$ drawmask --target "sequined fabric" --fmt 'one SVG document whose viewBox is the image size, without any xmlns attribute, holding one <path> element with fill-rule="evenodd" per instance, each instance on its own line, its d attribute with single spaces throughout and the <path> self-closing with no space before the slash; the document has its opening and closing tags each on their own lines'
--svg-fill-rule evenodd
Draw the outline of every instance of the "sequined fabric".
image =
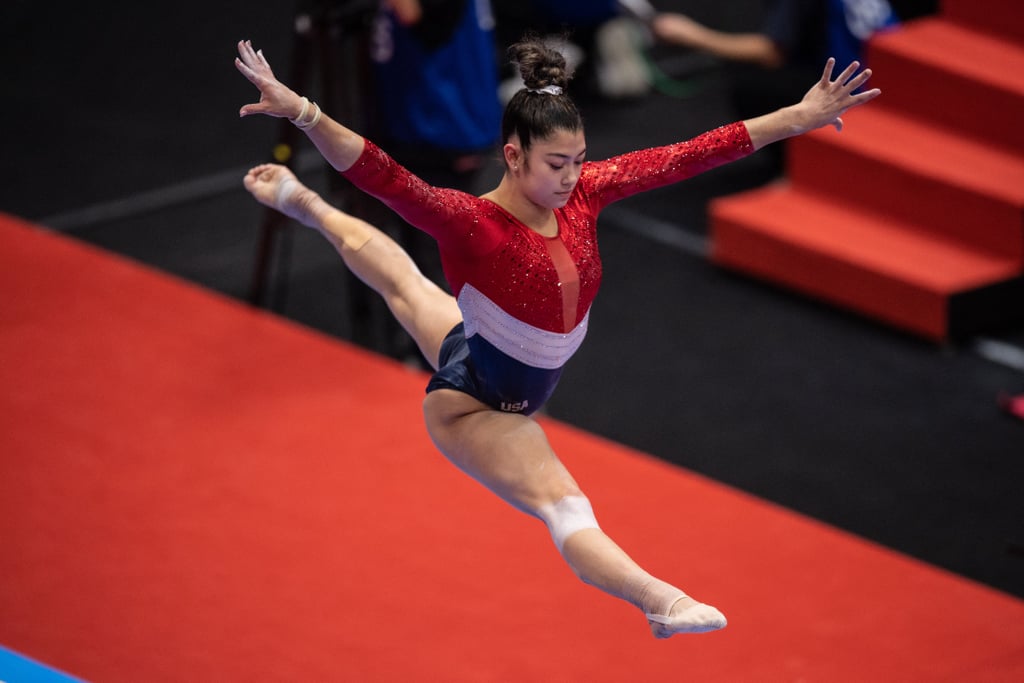
<svg viewBox="0 0 1024 683">
<path fill-rule="evenodd" d="M 632 152 L 603 161 L 585 162 L 578 184 L 566 206 L 556 211 L 559 231 L 555 239 L 541 236 L 491 201 L 454 190 L 429 186 L 398 164 L 369 140 L 357 163 L 343 174 L 361 189 L 378 198 L 413 225 L 432 235 L 438 242 L 447 279 L 456 297 L 467 282 L 516 320 L 553 333 L 567 334 L 584 320 L 599 289 L 602 273 L 596 230 L 596 217 L 606 205 L 636 193 L 674 183 L 751 153 L 753 148 L 744 124 L 734 122 L 685 142 Z M 548 239 L 560 240 L 575 267 L 579 284 L 565 288 L 566 265 L 556 269 Z M 567 306 L 563 293 L 570 288 L 576 304 Z"/>
</svg>

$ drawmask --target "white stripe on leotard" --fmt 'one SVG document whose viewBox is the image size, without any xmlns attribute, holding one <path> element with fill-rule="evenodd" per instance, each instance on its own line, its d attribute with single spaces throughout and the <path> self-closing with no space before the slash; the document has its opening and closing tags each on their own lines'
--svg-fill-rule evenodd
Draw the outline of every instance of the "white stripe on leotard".
<svg viewBox="0 0 1024 683">
<path fill-rule="evenodd" d="M 555 333 L 532 326 L 511 316 L 472 285 L 465 284 L 459 294 L 458 304 L 463 314 L 465 325 L 465 334 L 467 338 L 478 334 L 503 353 L 526 365 L 548 370 L 561 368 L 578 349 L 586 334 L 589 317 L 589 310 L 578 325 L 568 333 Z"/>
</svg>

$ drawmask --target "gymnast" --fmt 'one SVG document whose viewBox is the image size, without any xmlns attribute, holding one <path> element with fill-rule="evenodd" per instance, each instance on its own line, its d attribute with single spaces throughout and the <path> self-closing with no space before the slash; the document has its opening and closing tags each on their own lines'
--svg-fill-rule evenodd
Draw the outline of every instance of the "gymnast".
<svg viewBox="0 0 1024 683">
<path fill-rule="evenodd" d="M 727 125 L 684 142 L 624 154 L 604 161 L 588 162 L 581 115 L 566 91 L 568 76 L 564 56 L 539 40 L 527 39 L 509 48 L 509 57 L 519 69 L 525 85 L 507 103 L 502 124 L 504 174 L 497 187 L 480 197 L 427 184 L 396 163 L 376 145 L 332 119 L 316 105 L 279 82 L 264 55 L 247 41 L 239 42 L 236 67 L 260 92 L 259 102 L 242 106 L 239 114 L 290 118 L 340 174 L 437 240 L 452 297 L 423 276 L 406 253 L 378 229 L 335 208 L 297 180 L 285 166 L 266 164 L 250 169 L 243 182 L 257 200 L 322 233 L 337 250 L 351 272 L 379 294 L 435 370 L 426 387 L 423 409 L 426 427 L 434 444 L 452 463 L 513 506 L 545 523 L 562 557 L 582 581 L 640 608 L 656 638 L 725 628 L 725 615 L 644 570 L 601 530 L 588 499 L 553 450 L 537 421 L 530 416 L 548 400 L 566 363 L 583 341 L 603 270 L 597 248 L 596 219 L 600 210 L 615 200 L 675 182 L 749 154 L 770 143 L 829 125 L 842 129 L 841 114 L 880 95 L 877 89 L 858 91 L 871 75 L 854 61 L 833 79 L 834 59 L 827 60 L 821 77 L 798 103 L 766 115 Z"/>
</svg>

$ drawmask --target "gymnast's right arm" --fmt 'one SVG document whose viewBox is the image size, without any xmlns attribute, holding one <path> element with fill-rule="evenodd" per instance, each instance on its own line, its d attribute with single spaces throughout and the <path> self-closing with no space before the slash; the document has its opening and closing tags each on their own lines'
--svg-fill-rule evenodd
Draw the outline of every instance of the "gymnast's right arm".
<svg viewBox="0 0 1024 683">
<path fill-rule="evenodd" d="M 234 61 L 238 70 L 261 91 L 260 102 L 243 106 L 240 111 L 241 116 L 257 114 L 289 118 L 296 127 L 303 130 L 329 163 L 362 190 L 382 201 L 407 221 L 452 248 L 474 230 L 473 220 L 452 220 L 471 211 L 480 200 L 465 193 L 446 188 L 433 187 L 398 164 L 384 152 L 358 134 L 323 114 L 317 105 L 300 96 L 277 79 L 262 52 L 254 50 L 248 40 L 238 44 L 239 57 Z M 467 248 L 479 249 L 482 243 L 491 244 L 478 235 L 478 239 Z M 366 162 L 356 166 L 361 159 Z"/>
<path fill-rule="evenodd" d="M 260 91 L 260 102 L 243 106 L 240 111 L 240 116 L 258 114 L 289 118 L 296 126 L 304 131 L 326 160 L 338 171 L 346 171 L 357 161 L 363 150 L 365 142 L 363 137 L 323 114 L 317 105 L 300 96 L 278 80 L 261 51 L 255 51 L 249 41 L 240 41 L 238 45 L 239 57 L 235 59 L 236 68 Z"/>
</svg>

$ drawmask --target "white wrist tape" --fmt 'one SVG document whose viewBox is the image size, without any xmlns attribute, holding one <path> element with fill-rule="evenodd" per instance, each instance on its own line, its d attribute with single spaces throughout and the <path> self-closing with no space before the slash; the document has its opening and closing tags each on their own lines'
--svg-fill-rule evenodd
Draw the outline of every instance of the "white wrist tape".
<svg viewBox="0 0 1024 683">
<path fill-rule="evenodd" d="M 579 531 L 586 529 L 599 529 L 591 504 L 585 496 L 566 496 L 555 503 L 542 506 L 539 511 L 541 517 L 547 525 L 557 548 L 561 552 L 564 544 L 569 537 Z"/>
<path fill-rule="evenodd" d="M 300 130 L 309 130 L 316 126 L 319 122 L 322 116 L 322 112 L 317 103 L 309 101 L 307 97 L 302 96 L 302 107 L 299 114 L 294 118 L 289 120 Z M 308 112 L 310 104 L 312 104 L 314 111 L 312 118 L 308 121 L 304 121 Z"/>
<path fill-rule="evenodd" d="M 298 125 L 305 117 L 307 113 L 308 109 L 310 103 L 307 97 L 303 96 L 301 99 L 302 105 L 300 112 L 294 119 L 290 119 L 293 124 Z"/>
</svg>

